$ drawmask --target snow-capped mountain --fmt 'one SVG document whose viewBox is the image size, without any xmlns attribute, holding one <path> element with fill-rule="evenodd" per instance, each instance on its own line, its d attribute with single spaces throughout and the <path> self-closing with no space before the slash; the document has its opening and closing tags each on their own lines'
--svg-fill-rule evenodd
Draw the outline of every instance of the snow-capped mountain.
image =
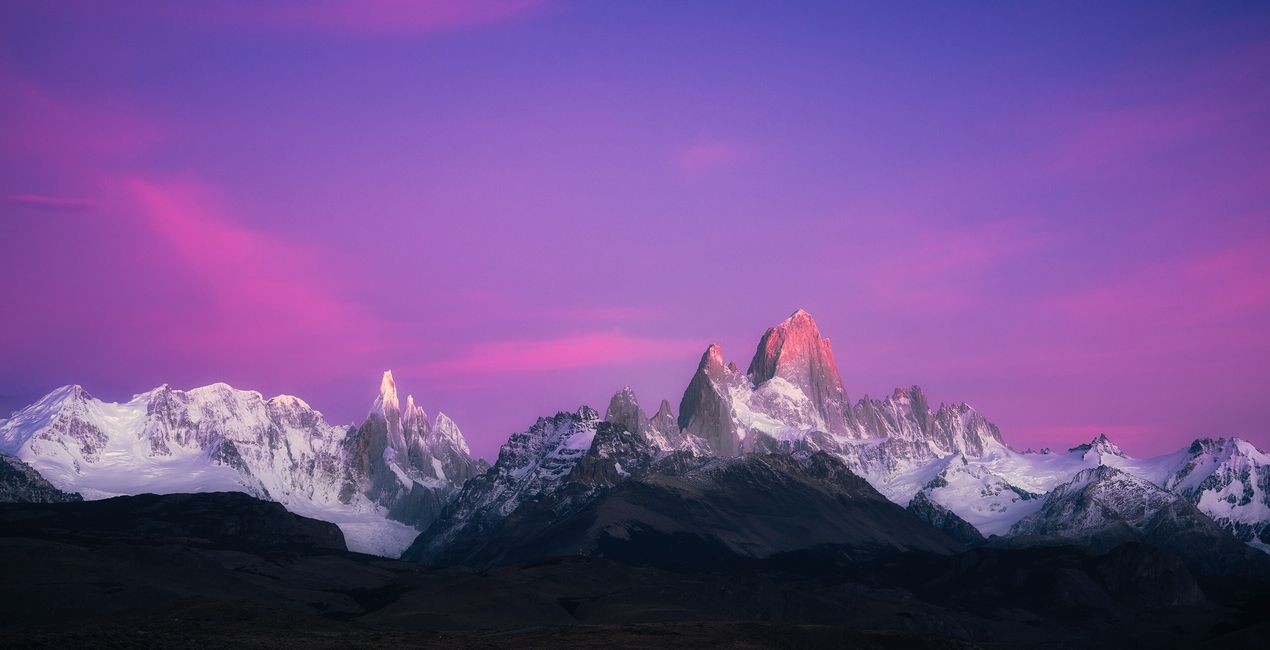
<svg viewBox="0 0 1270 650">
<path fill-rule="evenodd" d="M 1108 550 L 1125 542 L 1146 541 L 1175 553 L 1190 565 L 1202 567 L 1209 574 L 1241 574 L 1247 571 L 1268 572 L 1266 558 L 1238 541 L 1183 496 L 1166 490 L 1147 480 L 1111 466 L 1104 464 L 1079 471 L 1073 478 L 1049 491 L 1040 510 L 1015 523 L 1009 534 L 1020 541 L 1036 536 L 1078 541 L 1095 549 Z"/>
<path fill-rule="evenodd" d="M 1008 534 L 1017 523 L 1041 509 L 1044 495 L 1086 469 L 1109 465 L 1182 496 L 1241 539 L 1270 550 L 1270 456 L 1239 439 L 1200 440 L 1181 452 L 1144 460 L 1131 458 L 1103 434 L 1064 453 L 1019 452 L 1007 446 L 998 428 L 966 403 L 931 405 L 919 387 L 901 388 L 883 400 L 864 398 L 853 404 L 848 401 L 831 348 L 808 313 L 801 310 L 763 334 L 747 373 L 726 361 L 718 345 L 709 345 L 682 399 L 679 422 L 684 431 L 700 437 L 714 454 L 732 455 L 758 451 L 804 452 L 822 450 L 837 456 L 885 495 L 961 539 L 973 537 L 962 524 L 984 536 Z"/>
<path fill-rule="evenodd" d="M 407 557 L 429 561 L 459 553 L 476 554 L 491 543 L 490 532 L 500 528 L 514 513 L 522 517 L 545 499 L 553 499 L 556 508 L 565 509 L 574 501 L 586 501 L 597 483 L 616 482 L 629 474 L 630 468 L 622 466 L 622 459 L 630 466 L 641 459 L 647 462 L 656 450 L 640 440 L 638 453 L 625 453 L 621 460 L 610 457 L 605 448 L 615 446 L 611 440 L 601 445 L 602 440 L 625 433 L 632 443 L 634 435 L 603 420 L 594 409 L 584 406 L 573 412 L 560 412 L 551 418 L 541 417 L 527 431 L 512 434 L 500 450 L 498 458 L 488 471 L 468 482 L 455 500 L 448 505 L 438 519 L 406 553 Z M 530 525 L 548 526 L 559 514 L 539 509 L 541 516 Z M 574 474 L 585 463 L 590 471 Z M 495 548 L 489 551 L 493 556 L 502 552 Z"/>
<path fill-rule="evenodd" d="M 220 383 L 183 392 L 163 386 L 118 405 L 94 399 L 76 385 L 58 389 L 0 424 L 0 452 L 23 460 L 55 488 L 94 498 L 142 492 L 235 490 L 278 501 L 297 513 L 339 523 L 353 549 L 392 554 L 412 543 L 416 557 L 446 557 L 460 547 L 490 548 L 493 533 L 537 534 L 598 502 L 619 485 L 656 476 L 685 476 L 714 460 L 778 454 L 803 461 L 820 453 L 832 458 L 910 514 L 965 544 L 995 536 L 1036 535 L 1059 497 L 1073 490 L 1077 478 L 1106 466 L 1095 478 L 1098 490 L 1183 499 L 1243 542 L 1270 551 L 1270 456 L 1239 439 L 1203 439 L 1176 453 L 1148 459 L 1133 459 L 1104 435 L 1062 452 L 1020 452 L 1008 447 L 997 426 L 964 402 L 933 406 L 919 386 L 901 388 L 882 399 L 849 400 L 830 344 L 807 311 L 799 310 L 763 334 L 746 372 L 726 360 L 718 345 L 708 346 L 682 397 L 677 417 L 664 399 L 650 417 L 628 387 L 614 395 L 603 417 L 589 407 L 540 419 L 525 432 L 512 434 L 493 467 L 473 459 L 457 426 L 442 413 L 433 419 L 409 396 L 402 407 L 391 373 L 386 373 L 366 420 L 359 427 L 332 425 L 298 397 L 267 398 Z"/>
<path fill-rule="evenodd" d="M 0 451 L 25 461 L 57 488 L 95 499 L 125 494 L 221 491 L 240 491 L 278 502 L 297 513 L 334 522 L 344 530 L 351 549 L 393 555 L 410 543 L 419 529 L 425 527 L 464 480 L 483 469 L 468 455 L 466 443 L 450 419 L 439 413 L 433 425 L 409 397 L 403 418 L 391 372 L 386 372 L 367 421 L 360 427 L 332 425 L 302 399 L 285 395 L 266 399 L 259 393 L 216 384 L 184 391 L 164 385 L 121 404 L 98 401 L 77 385 L 57 389 L 0 424 Z"/>
<path fill-rule="evenodd" d="M 833 456 L 826 454 L 748 454 L 723 458 L 701 453 L 703 442 L 684 432 L 663 447 L 667 434 L 656 427 L 666 414 L 645 419 L 629 387 L 614 396 L 605 421 L 589 407 L 539 420 L 526 432 L 512 435 L 489 472 L 469 482 L 429 530 L 424 532 L 402 558 L 424 562 L 485 567 L 565 555 L 595 554 L 674 565 L 727 561 L 728 556 L 759 557 L 825 543 L 849 549 L 862 556 L 879 551 L 919 549 L 937 553 L 954 551 L 958 546 L 885 498 Z"/>
<path fill-rule="evenodd" d="M 1107 465 L 1099 465 L 1079 471 L 1072 479 L 1056 487 L 1046 495 L 1040 509 L 1011 526 L 1010 535 L 1053 535 L 1089 542 L 1109 548 L 1123 542 L 1138 539 L 1145 530 L 1156 525 L 1158 518 L 1171 516 L 1170 509 L 1181 504 L 1183 508 L 1193 508 L 1182 498 L 1136 476 Z"/>
<path fill-rule="evenodd" d="M 1127 480 L 1099 482 L 1110 493 L 1139 484 L 1156 485 L 1155 492 L 1175 501 L 1180 495 L 1249 540 L 1265 529 L 1266 457 L 1245 442 L 1199 442 L 1191 451 L 1148 460 L 1132 459 L 1104 435 L 1060 453 L 1015 451 L 1006 444 L 998 428 L 966 403 L 931 405 L 920 387 L 898 389 L 884 399 L 848 400 L 830 345 L 807 312 L 800 310 L 763 334 L 747 372 L 726 361 L 718 344 L 708 346 L 682 398 L 677 419 L 663 400 L 655 416 L 648 417 L 629 388 L 613 396 L 603 420 L 589 407 L 539 420 L 531 429 L 511 436 L 491 471 L 475 479 L 412 548 L 413 556 L 434 561 L 493 556 L 498 537 L 513 529 L 518 536 L 543 536 L 545 528 L 592 506 L 625 481 L 646 482 L 650 475 L 682 475 L 711 459 L 775 453 L 804 458 L 821 451 L 838 460 L 896 504 L 955 539 L 974 544 L 987 537 L 1037 533 L 1021 522 L 1038 520 L 1049 495 L 1087 471 L 1102 467 L 1120 468 Z"/>
<path fill-rule="evenodd" d="M 713 343 L 708 347 L 681 401 L 678 421 L 682 429 L 705 440 L 715 454 L 730 456 L 762 449 L 795 446 L 810 449 L 853 437 L 854 429 L 850 427 L 848 402 L 828 340 L 821 338 L 817 325 L 808 312 L 799 309 L 788 319 L 765 332 L 746 373 L 742 374 L 734 363 L 725 363 L 721 348 Z M 809 440 L 812 432 L 820 435 Z"/>
<path fill-rule="evenodd" d="M 1172 454 L 1137 462 L 1130 461 L 1121 466 L 1173 492 L 1184 496 L 1206 514 L 1241 540 L 1270 552 L 1270 455 L 1246 441 L 1235 438 L 1203 438 L 1193 442 L 1188 448 Z"/>
</svg>

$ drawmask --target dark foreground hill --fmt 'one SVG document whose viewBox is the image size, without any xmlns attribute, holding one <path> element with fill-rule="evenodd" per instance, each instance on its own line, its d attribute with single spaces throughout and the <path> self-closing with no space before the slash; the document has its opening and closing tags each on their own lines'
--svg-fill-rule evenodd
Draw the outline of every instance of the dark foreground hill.
<svg viewBox="0 0 1270 650">
<path fill-rule="evenodd" d="M 754 454 L 733 458 L 703 458 L 679 454 L 655 459 L 654 449 L 639 450 L 639 438 L 604 421 L 596 424 L 596 444 L 560 480 L 560 486 L 525 499 L 520 487 L 522 471 L 502 472 L 503 458 L 491 472 L 467 484 L 456 499 L 402 557 L 432 565 L 485 568 L 571 555 L 599 556 L 686 569 L 706 569 L 735 557 L 757 559 L 814 546 L 833 545 L 861 560 L 910 550 L 949 554 L 963 548 L 940 531 L 885 498 L 839 460 L 822 452 L 803 457 L 778 454 Z M 626 475 L 615 479 L 614 466 Z"/>
<path fill-rule="evenodd" d="M 756 559 L 726 552 L 706 570 L 592 557 L 573 557 L 480 571 L 426 566 L 347 552 L 329 526 L 240 495 L 209 494 L 129 497 L 87 503 L 0 505 L 0 573 L 5 579 L 0 605 L 0 647 L 595 647 L 1061 647 L 1255 647 L 1270 631 L 1265 617 L 1268 589 L 1264 584 L 1194 575 L 1175 556 L 1146 545 L 1129 543 L 1100 554 L 1078 548 L 980 549 L 951 554 L 909 551 L 861 560 L 848 548 L 822 546 Z"/>
</svg>

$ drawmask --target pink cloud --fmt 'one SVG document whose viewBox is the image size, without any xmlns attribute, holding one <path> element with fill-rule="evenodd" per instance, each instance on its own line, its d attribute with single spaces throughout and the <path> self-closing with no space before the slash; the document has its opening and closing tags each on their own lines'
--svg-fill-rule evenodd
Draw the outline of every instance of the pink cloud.
<svg viewBox="0 0 1270 650">
<path fill-rule="evenodd" d="M 163 182 L 134 178 L 125 184 L 146 224 L 159 236 L 202 284 L 189 290 L 204 293 L 212 309 L 209 323 L 193 319 L 187 325 L 200 331 L 200 344 L 217 354 L 227 353 L 244 355 L 267 354 L 274 358 L 300 356 L 312 357 L 335 347 L 349 353 L 368 352 L 376 347 L 384 326 L 356 305 L 338 296 L 339 282 L 322 266 L 327 257 L 318 249 L 282 240 L 233 222 L 210 190 L 195 182 Z M 171 327 L 172 336 L 188 342 L 191 333 L 182 327 Z"/>
<path fill-rule="evenodd" d="M 79 194 L 102 194 L 111 170 L 153 149 L 167 130 L 157 122 L 145 118 L 133 107 L 122 108 L 105 102 L 89 105 L 68 101 L 27 78 L 10 62 L 0 55 L 0 85 L 5 99 L 0 104 L 0 162 L 39 175 L 42 184 Z M 101 207 L 99 201 L 81 198 L 49 196 L 35 193 L 19 193 L 8 197 L 9 202 L 48 209 L 81 210 Z"/>
<path fill-rule="evenodd" d="M 1137 94 L 1156 99 L 1126 103 L 1105 98 L 1076 104 L 1060 103 L 1036 117 L 1059 135 L 1052 153 L 1051 166 L 1058 172 L 1104 172 L 1117 169 L 1131 174 L 1142 171 L 1131 162 L 1156 163 L 1160 153 L 1195 143 L 1204 143 L 1228 134 L 1246 133 L 1249 125 L 1259 124 L 1270 105 L 1270 90 L 1260 82 L 1270 71 L 1270 40 L 1240 48 L 1178 70 L 1171 70 L 1166 79 L 1139 70 L 1134 75 L 1107 80 L 1109 88 L 1100 94 L 1118 99 L 1136 90 Z"/>
<path fill-rule="evenodd" d="M 95 209 L 101 207 L 101 202 L 94 199 L 49 196 L 34 194 L 17 194 L 8 197 L 8 202 L 51 210 L 66 211 L 77 211 Z"/>
<path fill-rule="evenodd" d="M 474 374 L 503 374 L 511 372 L 533 372 L 606 366 L 625 366 L 692 357 L 703 349 L 701 342 L 697 341 L 637 337 L 618 332 L 602 332 L 553 339 L 497 341 L 475 345 L 462 355 L 451 359 L 420 365 L 419 372 Z"/>
<path fill-rule="evenodd" d="M 1147 265 L 1123 276 L 1110 278 L 1099 286 L 1048 301 L 1043 306 L 1050 316 L 1079 321 L 1097 321 L 1105 327 L 1119 325 L 1132 332 L 1132 339 L 1140 343 L 1150 340 L 1160 333 L 1170 334 L 1199 327 L 1210 328 L 1240 325 L 1256 314 L 1270 315 L 1270 239 L 1256 238 L 1215 251 Z"/>
<path fill-rule="evenodd" d="M 712 141 L 694 143 L 676 152 L 674 158 L 675 165 L 683 172 L 689 174 L 695 174 L 707 172 L 734 166 L 741 160 L 742 152 L 737 146 L 726 142 Z"/>
<path fill-rule="evenodd" d="M 1188 99 L 1178 103 L 1111 109 L 1086 115 L 1084 121 L 1071 126 L 1065 137 L 1059 141 L 1052 165 L 1057 172 L 1099 171 L 1137 155 L 1155 153 L 1200 137 L 1209 137 L 1225 124 L 1241 115 L 1243 109 L 1228 105 L 1208 105 Z"/>
<path fill-rule="evenodd" d="M 880 305 L 893 309 L 941 312 L 968 307 L 978 299 L 980 279 L 1005 261 L 1018 258 L 1047 244 L 1047 238 L 1028 228 L 1027 222 L 999 221 L 978 226 L 946 230 L 922 229 L 912 234 L 901 228 L 903 237 L 897 237 L 891 246 L 875 246 L 860 252 L 870 260 L 862 266 L 870 270 L 860 281 Z"/>
<path fill-rule="evenodd" d="M 252 6 L 244 17 L 248 21 L 262 25 L 351 34 L 385 35 L 435 32 L 503 21 L 520 17 L 542 6 L 544 0 L 316 0 L 306 2 L 272 3 Z"/>
<path fill-rule="evenodd" d="M 655 320 L 664 316 L 666 312 L 662 309 L 627 306 L 611 306 L 607 307 L 581 308 L 563 310 L 555 315 L 562 320 L 600 322 L 607 321 L 626 322 Z M 543 313 L 544 318 L 553 314 Z"/>
</svg>

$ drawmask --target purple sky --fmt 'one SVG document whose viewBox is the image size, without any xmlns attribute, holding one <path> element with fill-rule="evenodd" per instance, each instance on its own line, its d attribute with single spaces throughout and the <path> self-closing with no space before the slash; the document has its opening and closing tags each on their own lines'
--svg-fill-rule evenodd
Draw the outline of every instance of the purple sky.
<svg viewBox="0 0 1270 650">
<path fill-rule="evenodd" d="M 1175 3 L 1148 11 L 1069 3 L 930 4 L 844 3 L 434 1 L 122 3 L 14 1 L 0 4 L 0 408 L 13 409 L 62 384 L 75 383 L 115 401 L 162 383 L 188 387 L 214 382 L 303 397 L 337 422 L 361 421 L 387 367 L 427 410 L 448 412 L 485 457 L 538 416 L 588 403 L 602 409 L 612 392 L 629 383 L 651 409 L 663 396 L 676 405 L 703 349 L 713 340 L 744 367 L 764 328 L 805 307 L 831 339 L 852 398 L 920 383 L 933 401 L 968 401 L 996 422 L 1013 445 L 1068 447 L 1105 431 L 1133 455 L 1170 451 L 1199 435 L 1235 435 L 1270 445 L 1270 8 L 1217 2 Z"/>
</svg>

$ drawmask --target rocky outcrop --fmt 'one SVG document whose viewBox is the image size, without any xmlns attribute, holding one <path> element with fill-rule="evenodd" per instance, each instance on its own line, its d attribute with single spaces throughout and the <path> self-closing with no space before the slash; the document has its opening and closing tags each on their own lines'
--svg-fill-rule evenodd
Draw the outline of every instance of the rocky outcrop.
<svg viewBox="0 0 1270 650">
<path fill-rule="evenodd" d="M 429 525 L 462 484 L 482 470 L 480 464 L 470 456 L 465 439 L 453 421 L 441 412 L 430 425 L 425 411 L 408 396 L 403 414 L 391 370 L 383 375 L 380 391 L 364 423 L 344 442 L 352 460 L 345 473 L 345 480 L 376 503 L 386 508 L 392 518 L 422 529 Z"/>
<path fill-rule="evenodd" d="M 467 482 L 461 491 L 434 522 L 405 552 L 403 558 L 430 563 L 459 563 L 461 558 L 483 553 L 502 553 L 490 533 L 504 525 L 504 520 L 518 512 L 517 518 L 535 518 L 528 513 L 541 512 L 540 503 L 549 499 L 558 504 L 571 498 L 585 498 L 597 481 L 599 471 L 594 465 L 587 470 L 591 480 L 585 483 L 573 480 L 573 491 L 562 490 L 570 484 L 571 473 L 591 450 L 599 430 L 626 432 L 626 428 L 602 421 L 594 409 L 582 405 L 575 413 L 561 412 L 549 418 L 540 418 L 526 431 L 512 434 L 500 450 L 498 458 L 489 470 Z M 611 476 L 617 477 L 625 469 L 617 458 L 610 462 Z M 553 518 L 544 512 L 540 525 L 549 525 Z"/>
<path fill-rule="evenodd" d="M 1270 549 L 1270 456 L 1246 441 L 1235 438 L 1205 438 L 1194 441 L 1168 468 L 1168 473 L 1159 479 L 1162 486 L 1185 497 L 1221 526 L 1243 541 L 1260 545 L 1264 549 Z"/>
<path fill-rule="evenodd" d="M 821 337 L 817 324 L 807 311 L 799 309 L 787 319 L 764 333 L 747 371 L 751 383 L 757 388 L 778 377 L 799 390 L 808 398 L 825 431 L 832 434 L 847 435 L 851 432 L 848 421 L 850 407 L 829 340 Z"/>
<path fill-rule="evenodd" d="M 725 364 L 721 348 L 716 344 L 711 344 L 705 352 L 680 402 L 678 421 L 680 428 L 688 434 L 704 440 L 713 453 L 724 456 L 740 455 L 745 432 L 744 425 L 739 422 L 735 410 L 735 402 L 738 394 L 744 395 L 749 390 L 748 381 L 733 364 Z"/>
<path fill-rule="evenodd" d="M 605 421 L 639 436 L 650 445 L 662 451 L 687 451 L 695 453 L 707 453 L 709 448 L 705 441 L 681 429 L 676 418 L 672 412 L 668 401 L 662 399 L 657 412 L 649 418 L 642 409 L 634 392 L 630 387 L 625 387 L 612 397 L 605 414 Z"/>
<path fill-rule="evenodd" d="M 1263 578 L 1270 577 L 1270 558 L 1240 543 L 1184 498 L 1107 464 L 1080 471 L 1068 482 L 1057 487 L 1048 494 L 1041 509 L 1013 526 L 1010 535 L 1023 541 L 1047 537 L 1076 541 L 1096 549 L 1106 550 L 1128 542 L 1149 542 L 1176 554 L 1197 572 L 1206 575 L 1237 575 L 1243 572 L 1252 572 Z"/>
<path fill-rule="evenodd" d="M 976 528 L 965 521 L 955 513 L 938 503 L 931 500 L 926 492 L 919 492 L 908 505 L 907 510 L 925 522 L 959 542 L 972 545 L 983 541 L 984 537 Z"/>
<path fill-rule="evenodd" d="M 53 503 L 83 501 L 79 494 L 65 492 L 52 485 L 33 468 L 19 459 L 10 456 L 0 455 L 0 503 Z"/>
<path fill-rule="evenodd" d="M 1108 458 L 1126 458 L 1125 453 L 1104 434 L 1100 434 L 1089 443 L 1078 445 L 1069 449 L 1067 453 L 1078 454 L 1084 459 L 1093 461 L 1103 465 Z"/>
<path fill-rule="evenodd" d="M 911 549 L 942 553 L 957 550 L 958 544 L 886 499 L 833 456 L 822 453 L 805 456 L 756 454 L 727 458 L 697 456 L 687 452 L 662 453 L 623 427 L 563 412 L 550 420 L 540 420 L 530 431 L 513 437 L 490 473 L 471 482 L 431 529 L 422 534 L 402 558 L 430 564 L 486 567 L 574 555 L 600 556 L 642 563 L 697 568 L 740 558 L 755 558 L 822 545 L 833 545 L 859 559 Z M 580 435 L 592 443 L 583 454 L 561 453 L 578 446 Z"/>
</svg>

